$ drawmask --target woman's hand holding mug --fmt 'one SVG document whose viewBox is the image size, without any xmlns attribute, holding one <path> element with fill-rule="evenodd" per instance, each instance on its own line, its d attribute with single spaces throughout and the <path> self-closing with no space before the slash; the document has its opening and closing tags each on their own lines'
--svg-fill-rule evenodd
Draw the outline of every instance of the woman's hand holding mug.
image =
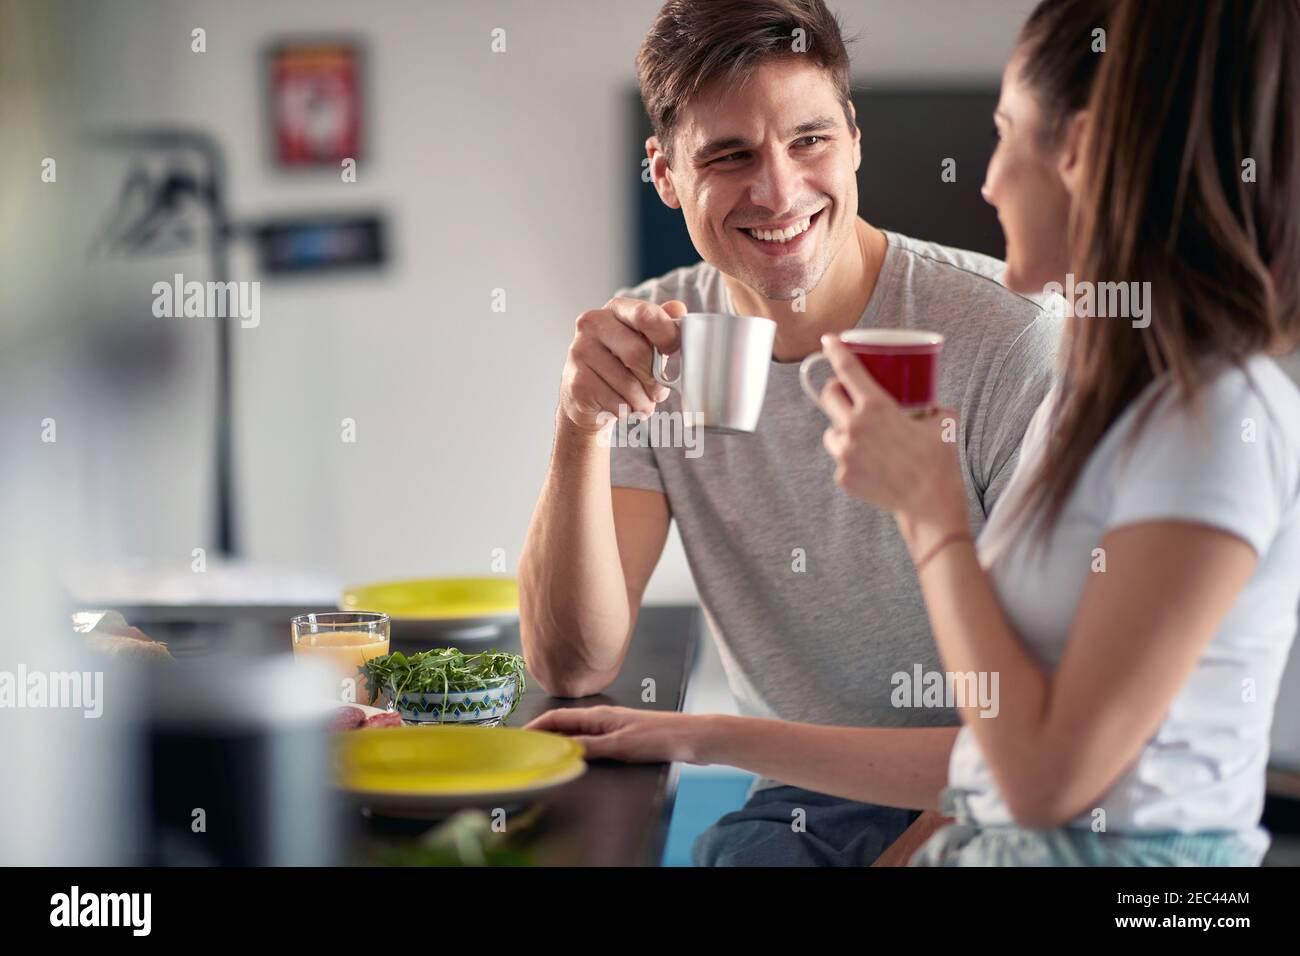
<svg viewBox="0 0 1300 956">
<path fill-rule="evenodd" d="M 816 399 L 830 421 L 822 442 L 837 464 L 834 480 L 844 491 L 894 515 L 915 558 L 943 537 L 969 529 L 966 497 L 957 454 L 958 414 L 950 408 L 934 407 L 922 417 L 902 409 L 898 401 L 874 379 L 854 352 L 834 335 L 822 337 L 823 352 L 835 372 Z"/>
</svg>

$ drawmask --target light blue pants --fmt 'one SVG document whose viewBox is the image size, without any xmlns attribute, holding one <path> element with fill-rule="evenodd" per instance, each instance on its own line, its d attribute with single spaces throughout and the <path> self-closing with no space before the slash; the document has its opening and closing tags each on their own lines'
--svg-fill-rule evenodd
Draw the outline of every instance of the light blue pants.
<svg viewBox="0 0 1300 956">
<path fill-rule="evenodd" d="M 980 826 L 971 819 L 961 792 L 949 787 L 941 796 L 942 811 L 957 821 L 936 832 L 911 858 L 910 866 L 1258 866 L 1268 848 L 1269 838 L 1264 830 L 1187 834 L 1174 832 L 1145 835 L 1100 833 L 1086 829 L 1065 827 L 1051 830 L 1035 830 L 1012 826 Z"/>
</svg>

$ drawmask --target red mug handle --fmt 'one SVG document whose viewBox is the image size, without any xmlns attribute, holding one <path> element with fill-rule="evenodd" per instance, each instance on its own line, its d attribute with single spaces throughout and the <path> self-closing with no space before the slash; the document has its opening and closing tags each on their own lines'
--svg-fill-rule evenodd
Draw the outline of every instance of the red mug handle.
<svg viewBox="0 0 1300 956">
<path fill-rule="evenodd" d="M 826 355 L 820 351 L 811 354 L 802 361 L 799 370 L 799 376 L 801 387 L 813 402 L 819 402 L 819 393 L 813 388 L 810 378 L 810 374 L 813 367 L 818 361 L 829 361 Z"/>
</svg>

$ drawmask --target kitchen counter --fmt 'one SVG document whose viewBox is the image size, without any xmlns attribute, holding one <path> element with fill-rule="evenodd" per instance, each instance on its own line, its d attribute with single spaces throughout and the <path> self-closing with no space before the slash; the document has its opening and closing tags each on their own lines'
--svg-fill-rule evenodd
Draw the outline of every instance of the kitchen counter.
<svg viewBox="0 0 1300 956">
<path fill-rule="evenodd" d="M 521 818 L 529 822 L 511 843 L 539 866 L 656 866 L 660 861 L 675 798 L 676 772 L 670 764 L 633 765 L 604 761 L 590 764 L 585 775 L 552 791 Z M 574 700 L 551 697 L 532 682 L 508 725 L 520 727 L 548 709 L 606 704 L 661 710 L 681 710 L 703 618 L 695 606 L 643 607 L 631 646 L 618 678 L 604 694 Z M 128 622 L 167 645 L 177 659 L 200 658 L 231 646 L 252 654 L 290 653 L 289 621 L 293 614 L 334 608 L 189 606 L 171 607 L 118 607 Z M 364 863 L 378 850 L 412 841 L 434 824 L 427 821 L 405 821 L 370 818 L 355 810 L 353 858 Z M 509 625 L 495 641 L 460 644 L 466 652 L 494 646 L 502 650 L 520 651 L 518 625 Z M 654 680 L 654 702 L 643 701 L 644 680 Z M 394 630 L 393 650 L 412 650 L 401 643 L 399 629 Z"/>
</svg>

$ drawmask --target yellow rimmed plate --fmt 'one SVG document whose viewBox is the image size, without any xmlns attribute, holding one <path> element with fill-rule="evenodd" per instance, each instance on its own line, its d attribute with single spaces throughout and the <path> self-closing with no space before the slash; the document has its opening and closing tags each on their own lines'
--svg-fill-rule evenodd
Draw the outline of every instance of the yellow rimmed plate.
<svg viewBox="0 0 1300 956">
<path fill-rule="evenodd" d="M 519 619 L 518 585 L 516 579 L 499 577 L 447 577 L 401 580 L 348 587 L 342 594 L 339 604 L 341 610 L 382 612 L 391 617 L 393 641 L 402 643 L 489 640 L 497 637 L 503 627 Z"/>
<path fill-rule="evenodd" d="M 529 802 L 547 791 L 582 776 L 586 769 L 581 745 L 562 735 L 522 729 L 445 726 L 398 727 L 340 732 L 336 759 L 338 787 L 375 812 L 390 816 L 413 817 L 436 816 L 467 807 L 509 807 Z"/>
</svg>

